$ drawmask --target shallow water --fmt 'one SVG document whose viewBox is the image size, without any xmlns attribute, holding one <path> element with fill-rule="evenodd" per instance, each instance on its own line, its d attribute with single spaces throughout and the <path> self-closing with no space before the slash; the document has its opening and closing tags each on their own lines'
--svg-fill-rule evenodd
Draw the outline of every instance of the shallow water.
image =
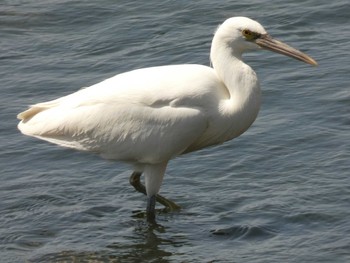
<svg viewBox="0 0 350 263">
<path fill-rule="evenodd" d="M 346 0 L 322 4 L 315 0 L 298 3 L 272 3 L 268 1 L 250 1 L 243 3 L 232 1 L 198 1 L 194 2 L 174 1 L 150 1 L 146 3 L 102 0 L 94 3 L 85 1 L 3 1 L 0 5 L 0 69 L 1 83 L 0 110 L 1 114 L 0 161 L 1 170 L 0 201 L 0 258 L 5 262 L 350 262 L 350 181 L 349 177 L 350 133 L 349 45 L 350 41 L 349 20 L 350 6 Z M 244 135 L 228 143 L 175 159 L 169 165 L 161 193 L 183 206 L 181 211 L 170 213 L 158 212 L 158 228 L 149 228 L 143 216 L 146 198 L 133 190 L 128 181 L 131 171 L 128 166 L 103 160 L 96 156 L 65 149 L 21 135 L 17 129 L 16 114 L 30 104 L 59 97 L 127 70 L 158 65 L 189 63 L 209 65 L 209 52 L 212 33 L 224 19 L 237 15 L 248 16 L 261 22 L 270 34 L 308 53 L 320 63 L 316 68 L 270 52 L 249 53 L 244 59 L 258 72 L 263 92 L 263 105 L 257 120 Z"/>
</svg>

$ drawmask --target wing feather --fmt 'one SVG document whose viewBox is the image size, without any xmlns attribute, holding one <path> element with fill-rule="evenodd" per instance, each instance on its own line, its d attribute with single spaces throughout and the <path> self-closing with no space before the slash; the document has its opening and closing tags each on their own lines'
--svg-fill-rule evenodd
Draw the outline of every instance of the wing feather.
<svg viewBox="0 0 350 263">
<path fill-rule="evenodd" d="M 209 109 L 210 105 L 216 107 L 218 98 L 217 93 L 218 82 L 216 77 L 211 68 L 200 66 L 194 66 L 190 70 L 187 65 L 176 67 L 161 67 L 138 70 L 118 75 L 95 85 L 59 99 L 34 105 L 29 109 L 18 116 L 22 120 L 18 127 L 25 134 L 39 138 L 62 146 L 99 153 L 106 158 L 145 163 L 155 163 L 169 159 L 185 151 L 189 146 L 203 135 L 210 124 L 210 119 L 214 116 L 209 116 L 207 112 L 216 112 Z M 188 86 L 195 87 L 189 90 Z M 178 78 L 174 75 L 179 74 Z"/>
</svg>

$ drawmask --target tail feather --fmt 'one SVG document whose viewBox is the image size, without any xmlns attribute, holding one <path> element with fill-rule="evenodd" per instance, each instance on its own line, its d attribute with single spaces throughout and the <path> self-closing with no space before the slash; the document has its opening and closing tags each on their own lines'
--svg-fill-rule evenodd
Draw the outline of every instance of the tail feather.
<svg viewBox="0 0 350 263">
<path fill-rule="evenodd" d="M 82 150 L 97 151 L 97 149 L 94 145 L 90 145 L 89 139 L 87 139 L 83 133 L 85 126 L 80 124 L 85 118 L 85 114 L 81 114 L 81 110 L 74 108 L 62 108 L 59 103 L 55 102 L 40 103 L 32 106 L 24 112 L 19 113 L 17 117 L 21 120 L 17 127 L 23 134 L 41 139 L 62 146 Z"/>
<path fill-rule="evenodd" d="M 17 117 L 20 121 L 21 119 L 23 123 L 27 121 L 39 113 L 43 111 L 47 110 L 51 108 L 57 107 L 60 103 L 62 99 L 63 98 L 36 104 L 35 105 L 31 105 L 28 109 L 18 114 Z"/>
<path fill-rule="evenodd" d="M 45 110 L 49 108 L 47 107 L 42 107 L 34 105 L 28 109 L 22 112 L 17 115 L 17 118 L 23 121 L 24 122 L 28 120 L 40 112 L 44 111 Z"/>
</svg>

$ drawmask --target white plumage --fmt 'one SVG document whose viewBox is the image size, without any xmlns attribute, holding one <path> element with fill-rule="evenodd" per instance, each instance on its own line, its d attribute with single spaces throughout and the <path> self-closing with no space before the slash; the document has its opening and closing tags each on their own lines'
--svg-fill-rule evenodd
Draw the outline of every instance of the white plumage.
<svg viewBox="0 0 350 263">
<path fill-rule="evenodd" d="M 241 60 L 242 53 L 249 50 L 256 50 L 262 47 L 297 58 L 311 64 L 317 64 L 310 57 L 284 44 L 269 37 L 264 29 L 259 23 L 245 17 L 237 17 L 226 20 L 218 29 L 212 42 L 211 57 L 213 68 L 200 65 L 178 65 L 146 68 L 123 73 L 59 99 L 34 105 L 17 116 L 22 120 L 18 126 L 22 133 L 63 146 L 85 151 L 98 153 L 105 158 L 123 161 L 133 164 L 136 171 L 144 172 L 147 194 L 150 198 L 158 193 L 168 161 L 179 155 L 213 145 L 219 144 L 238 136 L 248 129 L 257 116 L 260 106 L 260 90 L 257 77 L 254 71 Z M 278 49 L 272 45 L 268 46 L 266 41 L 275 45 L 280 44 Z M 288 50 L 288 55 L 281 47 Z M 248 33 L 253 34 L 252 39 Z"/>
</svg>

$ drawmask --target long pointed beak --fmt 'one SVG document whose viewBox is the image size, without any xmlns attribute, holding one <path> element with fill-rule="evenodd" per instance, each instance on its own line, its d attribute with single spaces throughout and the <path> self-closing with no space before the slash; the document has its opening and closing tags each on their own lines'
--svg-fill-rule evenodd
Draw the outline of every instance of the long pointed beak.
<svg viewBox="0 0 350 263">
<path fill-rule="evenodd" d="M 299 60 L 314 66 L 317 66 L 318 64 L 314 59 L 302 52 L 286 44 L 275 39 L 274 39 L 267 34 L 266 35 L 262 35 L 258 38 L 255 41 L 255 43 L 264 49 L 270 50 Z"/>
</svg>

